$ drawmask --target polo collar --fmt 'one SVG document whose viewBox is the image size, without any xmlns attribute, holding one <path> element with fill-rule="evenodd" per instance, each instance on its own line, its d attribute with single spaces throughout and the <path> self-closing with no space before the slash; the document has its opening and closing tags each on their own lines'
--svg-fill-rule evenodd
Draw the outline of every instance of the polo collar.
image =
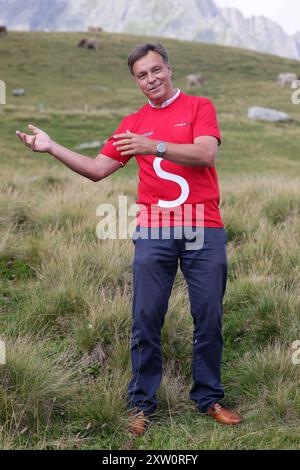
<svg viewBox="0 0 300 470">
<path fill-rule="evenodd" d="M 170 105 L 173 101 L 177 99 L 179 95 L 181 90 L 178 87 L 176 94 L 175 92 L 174 96 L 169 99 L 165 101 L 159 106 L 154 105 L 149 99 L 148 101 L 150 106 L 156 109 L 158 109 L 166 107 Z"/>
</svg>

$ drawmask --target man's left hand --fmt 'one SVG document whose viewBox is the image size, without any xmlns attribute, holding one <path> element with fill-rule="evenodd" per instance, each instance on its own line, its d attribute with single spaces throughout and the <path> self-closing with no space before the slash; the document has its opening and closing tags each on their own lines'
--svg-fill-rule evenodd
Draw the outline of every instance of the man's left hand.
<svg viewBox="0 0 300 470">
<path fill-rule="evenodd" d="M 120 153 L 125 156 L 128 155 L 155 155 L 156 149 L 156 141 L 140 135 L 128 131 L 125 133 L 119 134 L 112 136 L 116 139 L 121 139 L 113 143 L 113 144 Z"/>
</svg>

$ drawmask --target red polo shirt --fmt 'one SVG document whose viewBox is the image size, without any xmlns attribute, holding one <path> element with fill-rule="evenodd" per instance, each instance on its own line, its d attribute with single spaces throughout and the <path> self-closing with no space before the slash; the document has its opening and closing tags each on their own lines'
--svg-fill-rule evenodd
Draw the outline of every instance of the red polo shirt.
<svg viewBox="0 0 300 470">
<path fill-rule="evenodd" d="M 181 225 L 190 225 L 212 227 L 224 227 L 219 210 L 219 202 L 220 198 L 217 175 L 215 167 L 185 166 L 151 155 L 135 155 L 139 168 L 138 204 L 140 208 L 137 221 L 142 226 Z M 137 112 L 127 116 L 123 119 L 113 135 L 126 132 L 128 130 L 134 133 L 144 135 L 152 139 L 181 144 L 192 144 L 197 136 L 213 136 L 217 138 L 220 146 L 221 138 L 215 108 L 210 100 L 204 97 L 190 96 L 180 91 L 179 96 L 167 106 L 160 108 L 153 108 L 149 103 L 140 108 Z M 111 144 L 116 140 L 111 136 L 99 153 L 119 161 L 121 165 L 125 166 L 132 156 L 121 156 L 119 151 Z"/>
</svg>

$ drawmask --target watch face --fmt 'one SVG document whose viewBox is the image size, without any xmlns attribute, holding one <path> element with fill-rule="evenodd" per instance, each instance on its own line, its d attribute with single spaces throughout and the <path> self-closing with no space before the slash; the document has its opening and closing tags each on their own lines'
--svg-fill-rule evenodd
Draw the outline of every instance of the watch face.
<svg viewBox="0 0 300 470">
<path fill-rule="evenodd" d="M 157 151 L 161 153 L 165 152 L 166 148 L 166 146 L 164 142 L 160 142 L 157 146 Z"/>
</svg>

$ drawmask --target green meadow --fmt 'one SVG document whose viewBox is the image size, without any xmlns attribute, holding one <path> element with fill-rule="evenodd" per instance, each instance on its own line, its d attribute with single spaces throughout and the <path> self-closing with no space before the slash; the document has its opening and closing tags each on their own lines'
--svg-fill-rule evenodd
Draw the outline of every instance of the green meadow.
<svg viewBox="0 0 300 470">
<path fill-rule="evenodd" d="M 280 88 L 275 81 L 280 72 L 300 72 L 300 62 L 236 48 L 164 39 L 173 67 L 174 85 L 187 92 L 208 97 L 215 103 L 223 139 L 216 162 L 221 194 L 221 211 L 228 237 L 229 276 L 224 303 L 224 347 L 222 377 L 226 394 L 225 403 L 243 415 L 244 421 L 239 427 L 227 427 L 197 413 L 188 397 L 191 384 L 192 323 L 187 288 L 182 275 L 178 270 L 162 335 L 164 377 L 159 392 L 157 413 L 145 435 L 134 440 L 127 434 L 126 389 L 130 374 L 130 348 L 133 244 L 131 240 L 99 240 L 96 235 L 98 205 L 104 203 L 117 204 L 119 195 L 127 195 L 131 203 L 135 202 L 138 178 L 135 160 L 106 179 L 95 183 L 73 172 L 48 154 L 34 153 L 22 145 L 14 133 L 16 129 L 25 131 L 29 122 L 41 128 L 56 141 L 74 151 L 80 143 L 106 139 L 115 129 L 123 116 L 136 110 L 145 100 L 136 87 L 127 69 L 127 55 L 131 48 L 149 38 L 117 34 L 99 33 L 100 48 L 96 51 L 80 49 L 75 44 L 88 33 L 11 32 L 0 40 L 0 79 L 6 82 L 7 101 L 0 110 L 0 338 L 6 345 L 6 365 L 0 365 L 0 449 L 295 449 L 300 447 L 300 364 L 295 364 L 293 344 L 300 336 L 300 105 L 291 104 L 292 88 Z M 288 113 L 291 119 L 285 123 L 253 122 L 246 117 L 250 106 L 271 107 Z M 202 72 L 206 82 L 204 87 L 186 90 L 186 74 Z M 25 96 L 13 97 L 11 90 L 20 87 L 26 90 Z M 82 150 L 83 155 L 95 157 L 100 149 Z"/>
</svg>

